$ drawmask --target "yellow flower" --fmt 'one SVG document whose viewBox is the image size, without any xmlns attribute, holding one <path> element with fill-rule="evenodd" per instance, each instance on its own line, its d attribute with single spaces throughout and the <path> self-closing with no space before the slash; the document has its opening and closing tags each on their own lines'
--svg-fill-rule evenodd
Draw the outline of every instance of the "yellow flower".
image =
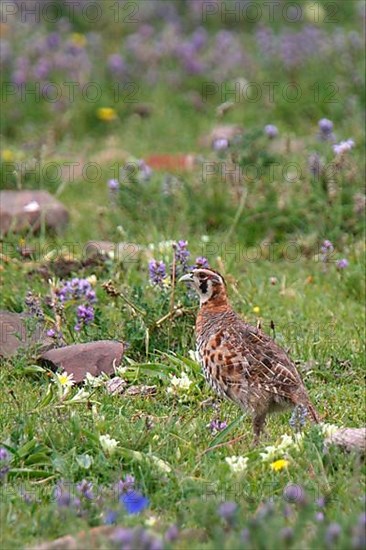
<svg viewBox="0 0 366 550">
<path fill-rule="evenodd" d="M 257 314 L 261 313 L 260 312 L 260 307 L 258 306 L 254 306 L 253 308 L 253 312 Z"/>
<path fill-rule="evenodd" d="M 284 459 L 280 459 L 273 462 L 270 464 L 270 468 L 276 472 L 288 467 L 289 461 Z"/>
<path fill-rule="evenodd" d="M 1 154 L 2 160 L 5 162 L 11 162 L 14 160 L 14 156 L 13 152 L 9 149 L 4 149 Z"/>
<path fill-rule="evenodd" d="M 76 33 L 72 33 L 71 38 L 72 42 L 77 46 L 81 47 L 81 48 L 85 46 L 87 41 L 85 35 L 75 32 Z"/>
<path fill-rule="evenodd" d="M 97 110 L 97 117 L 101 120 L 107 122 L 113 121 L 117 118 L 117 114 L 115 110 L 115 109 L 108 107 L 102 107 Z"/>
<path fill-rule="evenodd" d="M 65 371 L 64 372 L 60 374 L 58 373 L 56 374 L 57 378 L 58 381 L 61 386 L 65 388 L 69 388 L 75 384 L 75 382 L 73 379 L 73 373 L 69 374 Z"/>
</svg>

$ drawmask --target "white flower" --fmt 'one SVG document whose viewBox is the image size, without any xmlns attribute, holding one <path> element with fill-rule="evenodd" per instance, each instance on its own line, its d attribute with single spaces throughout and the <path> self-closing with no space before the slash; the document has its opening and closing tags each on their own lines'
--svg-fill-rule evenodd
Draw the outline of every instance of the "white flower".
<svg viewBox="0 0 366 550">
<path fill-rule="evenodd" d="M 69 374 L 65 371 L 61 373 L 57 373 L 54 375 L 54 379 L 58 387 L 58 390 L 60 397 L 65 398 L 69 392 L 71 388 L 75 383 L 73 379 L 73 373 Z"/>
<path fill-rule="evenodd" d="M 338 144 L 333 145 L 333 151 L 334 151 L 336 155 L 341 155 L 346 152 L 352 149 L 355 145 L 355 144 L 354 140 L 350 139 L 346 140 L 348 141 L 342 141 Z"/>
<path fill-rule="evenodd" d="M 320 428 L 322 435 L 326 438 L 328 438 L 332 436 L 339 428 L 339 427 L 333 424 L 322 423 L 320 424 Z"/>
<path fill-rule="evenodd" d="M 154 516 L 148 516 L 150 517 L 146 518 L 145 522 L 144 522 L 146 526 L 151 527 L 153 527 L 157 522 L 157 518 Z"/>
<path fill-rule="evenodd" d="M 292 437 L 287 434 L 283 434 L 281 437 L 281 441 L 278 446 L 279 449 L 286 449 L 293 446 L 294 442 Z"/>
<path fill-rule="evenodd" d="M 118 367 L 113 364 L 113 366 L 115 374 L 123 378 L 123 375 L 127 372 L 129 367 L 127 366 L 118 366 Z"/>
<path fill-rule="evenodd" d="M 118 445 L 118 441 L 112 438 L 111 438 L 109 434 L 104 434 L 106 435 L 100 435 L 99 438 L 100 443 L 102 448 L 105 453 L 110 455 L 114 453 Z"/>
<path fill-rule="evenodd" d="M 226 457 L 225 460 L 228 465 L 229 465 L 231 472 L 235 473 L 239 473 L 244 472 L 247 468 L 248 457 L 236 456 L 232 456 L 230 457 Z"/>
<path fill-rule="evenodd" d="M 56 373 L 56 377 L 59 384 L 63 387 L 69 388 L 75 384 L 75 382 L 73 379 L 73 373 L 69 374 L 65 371 L 61 373 Z"/>
<path fill-rule="evenodd" d="M 180 377 L 176 377 L 175 375 L 172 376 L 171 380 L 171 384 L 175 390 L 188 390 L 192 382 L 189 378 L 185 372 L 182 372 Z"/>
<path fill-rule="evenodd" d="M 170 465 L 158 457 L 154 455 L 150 455 L 152 460 L 161 471 L 166 473 L 170 473 L 172 469 Z"/>
<path fill-rule="evenodd" d="M 95 274 L 93 274 L 86 278 L 86 279 L 90 284 L 91 286 L 95 286 L 97 281 L 97 278 Z"/>
<path fill-rule="evenodd" d="M 89 397 L 90 393 L 81 388 L 78 391 L 69 401 L 70 402 L 81 402 L 86 401 Z"/>
<path fill-rule="evenodd" d="M 84 381 L 85 385 L 95 388 L 100 386 L 103 385 L 104 381 L 101 377 L 96 377 L 91 374 L 92 373 L 87 372 Z"/>
<path fill-rule="evenodd" d="M 272 460 L 278 456 L 281 451 L 275 446 L 268 446 L 264 448 L 264 452 L 259 453 L 260 456 L 263 462 L 264 461 Z"/>
</svg>

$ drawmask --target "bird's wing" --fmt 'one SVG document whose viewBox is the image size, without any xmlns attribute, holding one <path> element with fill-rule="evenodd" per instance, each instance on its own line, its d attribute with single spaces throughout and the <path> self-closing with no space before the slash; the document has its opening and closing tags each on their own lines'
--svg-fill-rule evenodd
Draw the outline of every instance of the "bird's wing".
<svg viewBox="0 0 366 550">
<path fill-rule="evenodd" d="M 228 387 L 240 386 L 244 381 L 251 388 L 257 388 L 285 398 L 290 398 L 294 390 L 302 385 L 302 381 L 294 365 L 284 351 L 268 336 L 258 329 L 242 322 L 221 330 L 215 337 L 215 342 L 219 338 L 220 344 L 215 351 L 215 362 L 219 367 L 219 376 Z"/>
</svg>

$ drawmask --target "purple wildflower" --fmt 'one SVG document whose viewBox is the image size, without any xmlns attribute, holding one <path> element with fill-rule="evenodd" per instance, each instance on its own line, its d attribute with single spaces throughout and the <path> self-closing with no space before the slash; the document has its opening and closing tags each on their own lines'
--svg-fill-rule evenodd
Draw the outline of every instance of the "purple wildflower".
<svg viewBox="0 0 366 550">
<path fill-rule="evenodd" d="M 75 326 L 74 328 L 76 331 L 80 331 L 82 327 L 82 326 L 90 324 L 94 319 L 94 309 L 92 306 L 86 305 L 80 305 L 77 309 L 77 316 L 78 322 Z"/>
<path fill-rule="evenodd" d="M 142 511 L 149 506 L 149 499 L 139 492 L 135 490 L 129 490 L 122 494 L 119 499 L 120 503 L 123 504 L 128 514 L 138 514 Z"/>
<path fill-rule="evenodd" d="M 324 168 L 324 164 L 320 157 L 317 153 L 313 153 L 309 156 L 308 160 L 308 164 L 309 170 L 310 172 L 313 176 L 318 178 L 322 172 Z"/>
<path fill-rule="evenodd" d="M 326 504 L 326 499 L 323 497 L 319 497 L 316 501 L 316 505 L 320 508 L 324 508 Z"/>
<path fill-rule="evenodd" d="M 177 526 L 174 524 L 167 529 L 164 539 L 169 542 L 173 542 L 178 539 L 179 534 L 179 530 Z"/>
<path fill-rule="evenodd" d="M 166 278 L 166 267 L 163 261 L 151 260 L 148 265 L 149 271 L 149 277 L 152 284 L 156 285 L 163 286 L 165 278 Z"/>
<path fill-rule="evenodd" d="M 283 494 L 284 498 L 287 502 L 299 504 L 305 504 L 307 500 L 304 488 L 300 485 L 292 483 L 289 483 L 284 489 Z"/>
<path fill-rule="evenodd" d="M 272 139 L 277 136 L 279 132 L 277 127 L 276 126 L 272 124 L 269 124 L 265 126 L 264 131 L 268 138 L 271 139 Z"/>
<path fill-rule="evenodd" d="M 74 279 L 64 282 L 60 289 L 58 289 L 57 294 L 61 302 L 65 302 L 69 300 L 75 299 L 86 298 L 90 303 L 94 303 L 97 301 L 95 293 L 87 279 L 72 278 Z"/>
<path fill-rule="evenodd" d="M 335 542 L 339 537 L 341 533 L 341 527 L 338 523 L 332 522 L 328 527 L 325 534 L 325 541 L 328 546 L 333 546 Z"/>
<path fill-rule="evenodd" d="M 56 336 L 56 331 L 54 329 L 50 329 L 48 330 L 47 330 L 46 334 L 48 337 L 52 337 L 52 338 Z"/>
<path fill-rule="evenodd" d="M 188 249 L 187 250 L 188 242 L 183 240 L 179 240 L 178 242 L 173 245 L 175 256 L 176 264 L 181 266 L 183 268 L 183 272 L 189 270 L 189 266 L 187 264 L 190 253 Z"/>
<path fill-rule="evenodd" d="M 234 517 L 237 510 L 237 503 L 233 501 L 226 501 L 228 502 L 224 502 L 219 506 L 218 511 L 218 515 L 222 518 L 228 521 L 231 521 Z"/>
<path fill-rule="evenodd" d="M 39 297 L 35 296 L 31 291 L 28 291 L 25 300 L 25 305 L 29 316 L 35 318 L 42 319 L 44 318 L 44 314 Z"/>
<path fill-rule="evenodd" d="M 64 484 L 60 483 L 58 483 L 55 488 L 54 491 L 54 497 L 56 502 L 59 507 L 68 507 L 72 505 L 73 503 L 73 499 L 72 501 L 70 490 Z"/>
<path fill-rule="evenodd" d="M 153 172 L 151 166 L 147 165 L 145 161 L 141 159 L 137 161 L 138 172 L 138 176 L 137 176 L 139 181 L 144 182 L 150 180 L 151 177 Z"/>
<path fill-rule="evenodd" d="M 124 492 L 128 491 L 134 488 L 135 480 L 134 476 L 127 474 L 124 479 L 119 480 L 115 485 L 114 487 L 119 497 L 123 492 Z"/>
<path fill-rule="evenodd" d="M 9 454 L 7 450 L 5 448 L 1 447 L 0 450 L 0 462 L 5 462 L 9 460 Z"/>
<path fill-rule="evenodd" d="M 202 256 L 198 257 L 197 257 L 195 261 L 195 267 L 198 268 L 209 268 L 209 264 L 208 260 L 204 257 L 200 257 Z"/>
<path fill-rule="evenodd" d="M 330 240 L 324 240 L 322 244 L 320 249 L 321 253 L 321 260 L 325 263 L 328 261 L 331 254 L 334 250 L 334 247 Z"/>
<path fill-rule="evenodd" d="M 114 191 L 118 190 L 119 186 L 119 181 L 116 179 L 109 179 L 107 183 L 109 190 L 113 192 Z"/>
<path fill-rule="evenodd" d="M 299 404 L 294 408 L 293 412 L 289 421 L 289 423 L 292 429 L 298 432 L 301 431 L 301 430 L 305 423 L 308 412 L 307 408 L 303 405 Z"/>
<path fill-rule="evenodd" d="M 10 467 L 6 465 L 0 468 L 0 480 L 2 480 L 6 475 L 10 469 Z"/>
<path fill-rule="evenodd" d="M 103 519 L 103 523 L 107 525 L 112 525 L 116 523 L 118 514 L 117 511 L 113 510 L 107 510 L 104 515 Z"/>
<path fill-rule="evenodd" d="M 206 426 L 211 430 L 212 434 L 215 434 L 227 428 L 227 421 L 213 420 Z"/>
<path fill-rule="evenodd" d="M 133 548 L 132 544 L 134 540 L 134 532 L 132 529 L 124 528 L 120 527 L 122 528 L 118 528 L 113 531 L 112 538 L 113 542 L 117 544 L 121 549 L 128 548 Z"/>
<path fill-rule="evenodd" d="M 111 72 L 120 74 L 124 72 L 126 67 L 123 58 L 118 54 L 112 54 L 108 57 L 107 64 L 108 67 Z"/>
<path fill-rule="evenodd" d="M 80 495 L 84 497 L 88 500 L 92 500 L 94 499 L 94 495 L 92 490 L 93 486 L 91 482 L 86 481 L 88 480 L 83 479 L 81 482 L 76 485 L 76 489 Z"/>
<path fill-rule="evenodd" d="M 320 131 L 319 136 L 320 139 L 324 141 L 330 141 L 334 140 L 333 127 L 333 122 L 328 119 L 324 118 L 323 117 L 320 121 L 319 119 L 318 126 Z"/>
<path fill-rule="evenodd" d="M 318 522 L 323 522 L 324 520 L 324 513 L 321 511 L 319 511 L 315 513 L 315 520 Z"/>
<path fill-rule="evenodd" d="M 334 153 L 338 156 L 342 155 L 346 152 L 352 149 L 355 145 L 355 144 L 354 140 L 350 139 L 349 139 L 345 141 L 342 141 L 338 144 L 333 145 L 333 149 Z"/>
<path fill-rule="evenodd" d="M 229 147 L 229 143 L 228 139 L 224 138 L 218 138 L 214 140 L 212 144 L 212 148 L 216 151 L 221 151 L 225 150 Z"/>
<path fill-rule="evenodd" d="M 346 269 L 349 265 L 349 263 L 347 259 L 346 258 L 342 258 L 336 262 L 336 265 L 337 269 L 341 270 Z"/>
<path fill-rule="evenodd" d="M 47 36 L 46 41 L 47 47 L 50 49 L 56 49 L 59 47 L 60 43 L 60 37 L 58 33 L 56 32 L 52 32 Z"/>
</svg>

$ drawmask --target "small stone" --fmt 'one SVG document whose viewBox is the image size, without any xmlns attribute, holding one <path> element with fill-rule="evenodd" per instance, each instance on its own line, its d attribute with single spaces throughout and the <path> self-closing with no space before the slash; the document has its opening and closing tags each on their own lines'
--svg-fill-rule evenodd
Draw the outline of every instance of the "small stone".
<svg viewBox="0 0 366 550">
<path fill-rule="evenodd" d="M 135 396 L 139 395 L 140 396 L 148 396 L 155 395 L 157 392 L 157 386 L 155 385 L 151 386 L 143 385 L 139 386 L 135 385 L 136 386 L 131 386 L 125 391 L 125 395 Z"/>
<path fill-rule="evenodd" d="M 107 381 L 106 385 L 106 389 L 109 394 L 114 395 L 122 394 L 125 390 L 127 383 L 126 381 L 119 377 L 115 377 Z"/>
<path fill-rule="evenodd" d="M 67 209 L 56 199 L 46 191 L 24 190 L 5 190 L 0 192 L 0 233 L 4 235 L 11 231 L 17 233 L 31 230 L 33 232 L 39 231 L 44 222 L 46 229 L 58 232 L 64 228 L 68 222 L 69 216 Z"/>
</svg>

